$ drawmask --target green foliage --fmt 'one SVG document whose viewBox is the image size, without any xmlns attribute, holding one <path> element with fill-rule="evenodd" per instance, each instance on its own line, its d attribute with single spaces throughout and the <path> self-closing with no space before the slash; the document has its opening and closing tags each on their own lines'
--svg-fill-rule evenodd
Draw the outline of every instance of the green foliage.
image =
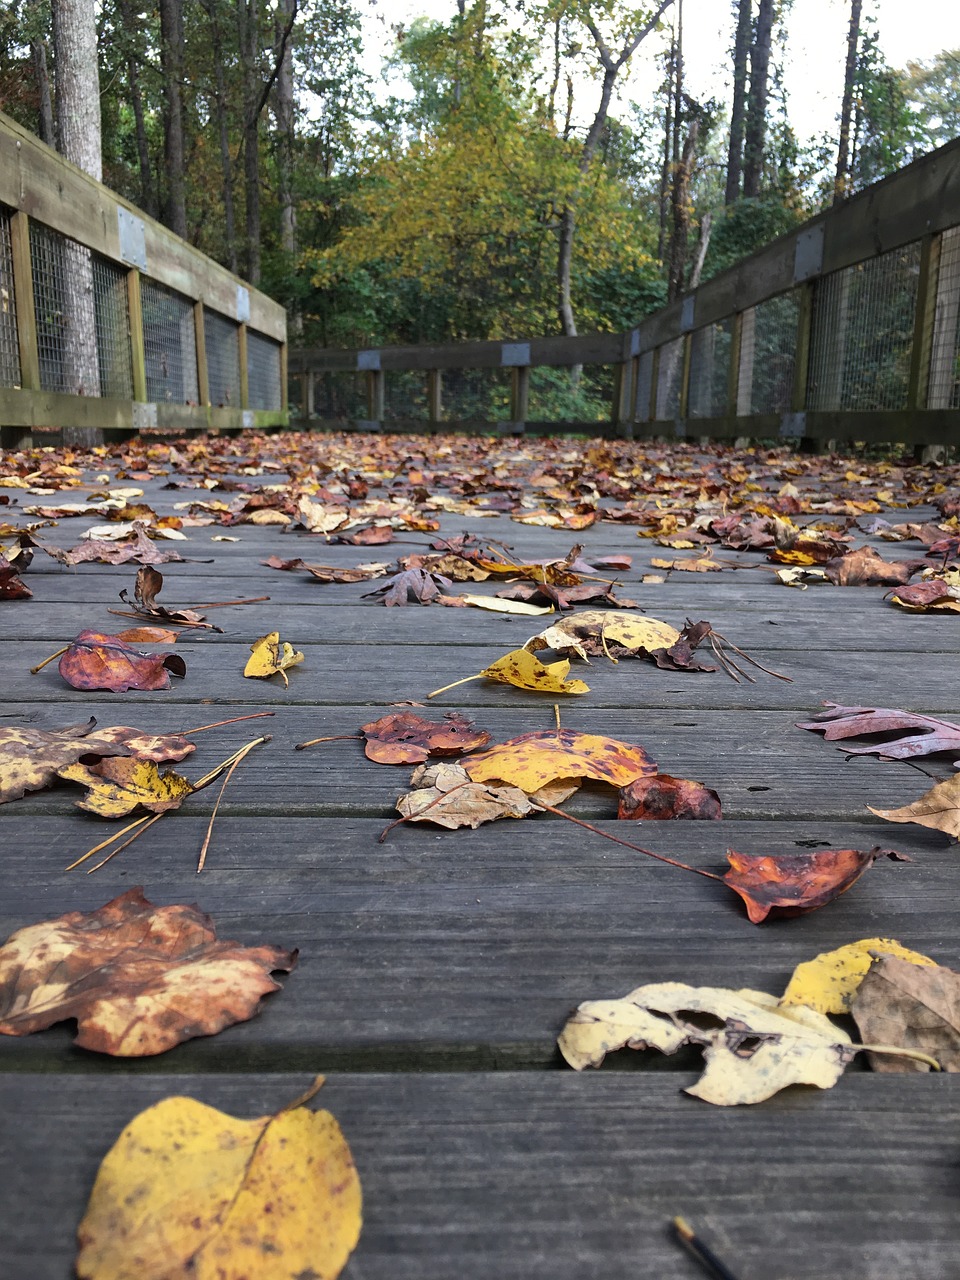
<svg viewBox="0 0 960 1280">
<path fill-rule="evenodd" d="M 805 216 L 802 212 L 785 204 L 774 192 L 768 196 L 741 199 L 716 217 L 704 268 L 704 278 L 708 278 L 726 269 L 755 250 L 793 229 Z"/>
</svg>

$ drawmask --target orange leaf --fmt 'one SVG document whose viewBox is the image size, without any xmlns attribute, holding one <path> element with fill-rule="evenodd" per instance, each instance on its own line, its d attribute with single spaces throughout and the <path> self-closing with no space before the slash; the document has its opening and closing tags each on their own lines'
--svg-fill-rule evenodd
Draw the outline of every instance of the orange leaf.
<svg viewBox="0 0 960 1280">
<path fill-rule="evenodd" d="M 727 855 L 730 867 L 723 877 L 726 884 L 744 900 L 750 922 L 761 923 L 773 911 L 780 915 L 791 916 L 810 912 L 828 903 L 851 887 L 878 857 L 884 856 L 897 860 L 907 860 L 904 855 L 878 847 L 866 852 L 850 849 L 817 851 L 810 854 L 777 856 L 743 854 L 731 849 Z"/>
</svg>

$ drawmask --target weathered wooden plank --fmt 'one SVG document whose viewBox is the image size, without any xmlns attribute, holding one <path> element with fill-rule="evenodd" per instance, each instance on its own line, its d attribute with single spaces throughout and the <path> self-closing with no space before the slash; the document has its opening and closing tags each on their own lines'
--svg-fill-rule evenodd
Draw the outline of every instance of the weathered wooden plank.
<svg viewBox="0 0 960 1280">
<path fill-rule="evenodd" d="M 677 1212 L 689 1218 L 744 1280 L 814 1280 L 841 1275 L 941 1280 L 952 1273 L 960 1237 L 955 1205 L 955 1128 L 960 1115 L 960 1091 L 954 1078 L 849 1076 L 828 1093 L 798 1091 L 762 1106 L 730 1113 L 681 1096 L 676 1079 L 617 1073 L 528 1075 L 490 1074 L 475 1076 L 331 1076 L 317 1104 L 335 1113 L 350 1144 L 363 1182 L 365 1223 L 357 1251 L 343 1274 L 346 1280 L 445 1280 L 454 1273 L 468 1280 L 573 1280 L 592 1275 L 641 1273 L 667 1280 L 694 1280 L 698 1268 L 670 1237 L 667 1224 Z M 175 1076 L 121 1077 L 111 1090 L 90 1079 L 8 1076 L 1 1082 L 4 1111 L 19 1118 L 0 1138 L 5 1166 L 17 1172 L 4 1184 L 5 1222 L 0 1261 L 10 1278 L 66 1280 L 72 1275 L 76 1233 L 99 1162 L 125 1124 L 140 1110 L 170 1095 L 187 1094 L 236 1115 L 255 1116 L 277 1110 L 304 1089 L 308 1075 Z"/>
</svg>

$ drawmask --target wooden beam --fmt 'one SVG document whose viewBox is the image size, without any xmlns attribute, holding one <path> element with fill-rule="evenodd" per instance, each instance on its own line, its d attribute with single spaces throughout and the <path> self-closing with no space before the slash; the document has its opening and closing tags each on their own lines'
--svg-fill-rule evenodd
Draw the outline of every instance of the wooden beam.
<svg viewBox="0 0 960 1280">
<path fill-rule="evenodd" d="M 529 413 L 530 370 L 528 366 L 514 366 L 511 371 L 511 397 L 510 420 L 515 423 L 526 423 Z"/>
<path fill-rule="evenodd" d="M 428 418 L 431 423 L 440 423 L 443 417 L 442 394 L 442 371 L 438 369 L 432 369 L 427 371 L 427 402 Z"/>
<path fill-rule="evenodd" d="M 279 354 L 280 364 L 281 412 L 289 413 L 289 383 L 288 360 L 288 344 L 284 341 L 281 345 Z M 303 402 L 301 398 L 301 411 Z"/>
<path fill-rule="evenodd" d="M 13 277 L 16 308 L 18 342 L 21 376 L 21 386 L 26 390 L 39 391 L 41 387 L 37 328 L 35 316 L 29 228 L 29 220 L 26 214 L 18 211 L 13 213 L 10 223 Z"/>
<path fill-rule="evenodd" d="M 193 309 L 197 365 L 198 393 L 199 405 L 209 407 L 210 403 L 209 374 L 208 369 L 205 334 L 205 323 L 204 306 L 202 302 L 196 302 Z"/>
<path fill-rule="evenodd" d="M 921 247 L 920 273 L 918 283 L 907 396 L 907 409 L 920 409 L 926 406 L 930 374 L 933 337 L 937 300 L 941 239 L 941 235 L 929 235 L 924 237 Z"/>
<path fill-rule="evenodd" d="M 385 389 L 383 369 L 366 370 L 368 420 L 381 422 L 384 418 L 385 406 Z"/>
<path fill-rule="evenodd" d="M 798 311 L 796 350 L 792 393 L 790 406 L 792 412 L 801 412 L 807 409 L 807 387 L 808 381 L 815 282 L 808 282 L 800 287 L 800 303 Z"/>
<path fill-rule="evenodd" d="M 134 267 L 127 272 L 127 292 L 132 364 L 133 397 L 136 402 L 147 402 L 147 396 L 144 335 L 142 309 L 140 272 Z"/>
<path fill-rule="evenodd" d="M 240 409 L 249 409 L 249 379 L 248 356 L 247 327 L 246 323 L 240 323 L 238 327 L 238 351 L 240 390 Z"/>
</svg>

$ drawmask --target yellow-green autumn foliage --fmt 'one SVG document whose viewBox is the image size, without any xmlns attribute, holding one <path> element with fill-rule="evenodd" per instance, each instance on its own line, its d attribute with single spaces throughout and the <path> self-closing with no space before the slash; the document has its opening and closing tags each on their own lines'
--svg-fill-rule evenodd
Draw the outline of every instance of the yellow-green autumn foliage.
<svg viewBox="0 0 960 1280">
<path fill-rule="evenodd" d="M 316 286 L 326 287 L 367 270 L 384 286 L 414 281 L 424 297 L 442 301 L 447 338 L 500 337 L 556 330 L 557 230 L 560 209 L 574 203 L 578 220 L 573 298 L 582 329 L 612 328 L 590 282 L 613 268 L 632 274 L 649 271 L 652 258 L 641 248 L 647 236 L 627 190 L 597 161 L 586 174 L 579 173 L 577 144 L 561 138 L 537 98 L 523 82 L 524 59 L 514 48 L 509 59 L 493 32 L 456 32 L 434 27 L 426 31 L 412 55 L 421 59 L 410 78 L 430 84 L 433 100 L 411 129 L 386 131 L 374 141 L 366 176 L 353 200 L 353 225 L 345 228 L 336 244 L 310 257 Z"/>
</svg>

